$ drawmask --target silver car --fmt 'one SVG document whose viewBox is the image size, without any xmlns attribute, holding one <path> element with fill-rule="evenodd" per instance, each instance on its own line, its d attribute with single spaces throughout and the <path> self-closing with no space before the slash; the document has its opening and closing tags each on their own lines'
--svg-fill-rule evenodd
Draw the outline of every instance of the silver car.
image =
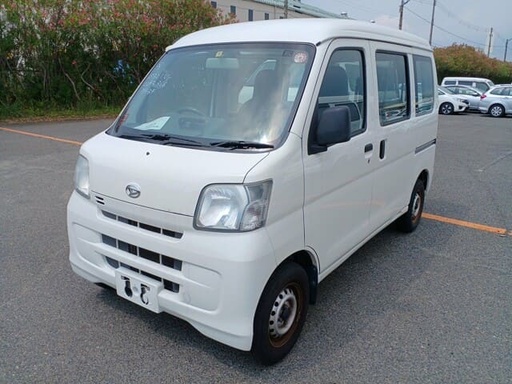
<svg viewBox="0 0 512 384">
<path fill-rule="evenodd" d="M 512 85 L 506 85 L 504 86 L 497 86 L 484 93 L 481 97 L 479 107 L 480 112 L 483 113 L 489 114 L 494 117 L 501 117 L 507 114 L 512 114 Z"/>
<path fill-rule="evenodd" d="M 469 101 L 469 105 L 468 110 L 475 111 L 479 111 L 479 105 L 481 96 L 484 92 L 478 89 L 469 86 L 461 85 L 448 85 L 444 87 L 451 91 L 455 94 Z"/>
</svg>

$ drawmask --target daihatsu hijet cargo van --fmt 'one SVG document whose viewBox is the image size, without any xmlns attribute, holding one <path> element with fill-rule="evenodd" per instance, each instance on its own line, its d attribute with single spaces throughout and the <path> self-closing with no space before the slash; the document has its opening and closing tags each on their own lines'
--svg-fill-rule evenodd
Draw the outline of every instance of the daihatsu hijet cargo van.
<svg viewBox="0 0 512 384">
<path fill-rule="evenodd" d="M 459 85 L 463 85 L 478 89 L 482 92 L 487 92 L 490 88 L 494 87 L 494 83 L 490 79 L 474 77 L 444 77 L 441 84 L 442 86 Z"/>
<path fill-rule="evenodd" d="M 76 167 L 75 188 L 68 205 L 68 227 L 72 270 L 92 282 L 115 289 L 118 295 L 155 313 L 166 312 L 185 320 L 206 336 L 241 350 L 251 350 L 257 359 L 268 365 L 279 361 L 290 351 L 303 327 L 309 304 L 315 303 L 318 283 L 383 228 L 396 221 L 405 232 L 413 231 L 420 222 L 425 197 L 432 180 L 437 130 L 436 72 L 430 45 L 413 35 L 367 23 L 347 20 L 303 19 L 241 23 L 195 32 L 172 44 L 143 81 L 112 126 L 82 145 Z"/>
</svg>

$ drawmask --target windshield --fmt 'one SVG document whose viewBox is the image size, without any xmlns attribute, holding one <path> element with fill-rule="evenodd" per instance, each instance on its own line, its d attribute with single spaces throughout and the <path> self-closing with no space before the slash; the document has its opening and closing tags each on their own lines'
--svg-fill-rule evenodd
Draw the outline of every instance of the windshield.
<svg viewBox="0 0 512 384">
<path fill-rule="evenodd" d="M 298 105 L 314 55 L 314 46 L 302 44 L 246 44 L 248 43 L 190 47 L 168 51 L 153 68 L 134 95 L 114 126 L 108 133 L 115 136 L 167 145 L 206 147 L 214 149 L 230 149 L 251 150 L 277 147 L 285 138 Z"/>
</svg>

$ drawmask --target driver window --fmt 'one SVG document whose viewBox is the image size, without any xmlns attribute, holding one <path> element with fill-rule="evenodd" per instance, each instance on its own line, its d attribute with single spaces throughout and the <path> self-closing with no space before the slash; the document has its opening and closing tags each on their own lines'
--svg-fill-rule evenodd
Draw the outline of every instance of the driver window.
<svg viewBox="0 0 512 384">
<path fill-rule="evenodd" d="M 364 59 L 362 51 L 355 49 L 339 49 L 334 52 L 326 69 L 320 90 L 318 100 L 318 119 L 320 119 L 321 115 L 326 109 L 338 106 L 347 106 L 350 112 L 351 128 L 351 135 L 353 136 L 365 131 L 365 80 Z"/>
</svg>

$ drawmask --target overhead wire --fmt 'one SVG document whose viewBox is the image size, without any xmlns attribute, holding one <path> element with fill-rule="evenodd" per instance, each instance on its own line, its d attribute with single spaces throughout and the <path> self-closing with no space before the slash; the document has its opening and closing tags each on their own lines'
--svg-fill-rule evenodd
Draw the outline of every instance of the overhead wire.
<svg viewBox="0 0 512 384">
<path fill-rule="evenodd" d="M 485 47 L 486 45 L 479 42 L 473 41 L 462 36 L 453 33 L 441 27 L 434 23 L 434 27 L 448 34 L 461 40 L 481 47 Z M 410 7 L 404 7 L 407 11 L 414 15 L 418 18 L 424 21 L 429 24 L 432 22 L 428 20 L 423 17 L 417 13 L 411 10 Z"/>
</svg>

